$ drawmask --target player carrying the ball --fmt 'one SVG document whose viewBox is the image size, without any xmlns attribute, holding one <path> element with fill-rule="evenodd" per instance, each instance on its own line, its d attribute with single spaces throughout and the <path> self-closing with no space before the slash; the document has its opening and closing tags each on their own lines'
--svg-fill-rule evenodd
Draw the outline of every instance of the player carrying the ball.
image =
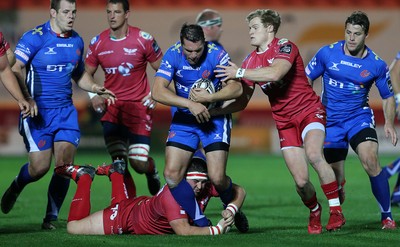
<svg viewBox="0 0 400 247">
<path fill-rule="evenodd" d="M 230 58 L 227 52 L 212 42 L 206 42 L 203 31 L 201 26 L 184 24 L 180 32 L 180 41 L 170 47 L 164 55 L 159 69 L 156 74 L 152 92 L 153 99 L 168 106 L 174 106 L 178 108 L 172 120 L 166 145 L 166 161 L 164 175 L 169 188 L 174 198 L 194 221 L 196 226 L 208 226 L 209 222 L 199 209 L 193 191 L 188 183 L 184 178 L 186 169 L 193 154 L 201 141 L 206 154 L 209 178 L 217 190 L 225 207 L 233 199 L 232 180 L 226 174 L 226 166 L 230 143 L 231 125 L 231 115 L 227 114 L 216 117 L 211 117 L 205 104 L 233 99 L 240 96 L 242 92 L 241 82 L 237 80 L 228 80 L 222 89 L 220 79 L 215 77 L 214 71 L 218 65 L 227 65 Z M 200 88 L 195 91 L 191 90 L 196 81 L 202 78 L 212 82 L 216 92 L 211 94 Z M 248 231 L 248 223 L 244 215 L 241 211 L 235 218 L 236 226 L 244 231 Z M 168 87 L 173 80 L 176 93 Z"/>
</svg>

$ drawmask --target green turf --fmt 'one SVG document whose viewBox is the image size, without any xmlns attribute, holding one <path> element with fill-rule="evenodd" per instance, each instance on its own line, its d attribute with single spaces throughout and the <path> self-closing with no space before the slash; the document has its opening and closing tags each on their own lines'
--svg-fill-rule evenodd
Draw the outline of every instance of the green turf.
<svg viewBox="0 0 400 247">
<path fill-rule="evenodd" d="M 47 200 L 46 195 L 50 174 L 48 174 L 38 182 L 28 185 L 18 199 L 13 210 L 7 215 L 0 213 L 0 246 L 97 246 L 161 246 L 165 247 L 188 246 L 329 246 L 393 246 L 398 245 L 400 239 L 399 230 L 389 231 L 380 230 L 380 213 L 376 202 L 371 192 L 368 178 L 356 158 L 350 157 L 346 165 L 347 182 L 346 186 L 347 198 L 343 207 L 347 222 L 343 229 L 337 232 L 325 232 L 316 236 L 307 234 L 308 210 L 304 207 L 295 191 L 292 180 L 280 156 L 254 155 L 239 155 L 231 154 L 229 159 L 228 172 L 235 182 L 242 185 L 247 190 L 247 197 L 243 210 L 249 219 L 250 231 L 246 234 L 241 234 L 234 228 L 228 235 L 185 237 L 173 235 L 167 236 L 74 236 L 66 233 L 66 222 L 70 201 L 77 185 L 72 183 L 57 225 L 58 229 L 54 231 L 44 231 L 39 228 L 43 218 Z M 16 175 L 22 163 L 26 161 L 26 157 L 0 157 L 0 164 L 1 173 L 0 194 L 2 194 Z M 97 211 L 107 206 L 110 201 L 110 183 L 106 177 L 95 177 L 92 189 L 92 210 Z M 106 154 L 93 154 L 78 153 L 76 163 L 80 164 L 89 163 L 96 165 L 109 160 Z M 323 206 L 323 223 L 326 224 L 328 215 L 327 202 L 321 191 L 315 172 L 311 170 L 312 181 L 317 189 L 317 194 Z M 206 213 L 214 223 L 219 219 L 220 207 L 220 202 L 214 199 L 210 204 Z M 138 190 L 138 194 L 148 194 L 144 176 L 134 175 Z M 164 156 L 160 154 L 155 156 L 160 173 L 162 175 Z M 382 165 L 391 162 L 395 157 L 385 156 L 381 158 Z M 399 219 L 400 208 L 393 208 L 394 219 Z M 395 178 L 389 182 L 393 185 Z"/>
</svg>

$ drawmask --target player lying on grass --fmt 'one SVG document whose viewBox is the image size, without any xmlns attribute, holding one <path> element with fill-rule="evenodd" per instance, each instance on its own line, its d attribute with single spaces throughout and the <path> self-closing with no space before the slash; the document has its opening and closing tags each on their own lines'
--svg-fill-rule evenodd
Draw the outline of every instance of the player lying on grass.
<svg viewBox="0 0 400 247">
<path fill-rule="evenodd" d="M 65 165 L 54 170 L 57 174 L 71 178 L 77 183 L 77 189 L 71 204 L 68 218 L 67 231 L 72 234 L 102 235 L 117 234 L 168 234 L 189 235 L 214 235 L 226 233 L 234 223 L 235 214 L 242 205 L 246 195 L 243 188 L 234 184 L 233 188 L 235 193 L 233 200 L 222 213 L 222 218 L 216 226 L 199 227 L 193 226 L 185 211 L 179 205 L 172 196 L 168 187 L 164 185 L 155 196 L 143 196 L 128 198 L 123 180 L 126 165 L 123 160 L 116 160 L 112 164 L 100 166 L 96 169 L 90 166 L 83 166 Z M 193 158 L 192 163 L 187 170 L 186 179 L 193 189 L 200 207 L 204 211 L 211 197 L 217 197 L 218 193 L 208 179 L 206 161 L 201 158 Z M 100 175 L 107 175 L 111 181 L 112 185 L 111 205 L 103 210 L 90 214 L 90 189 L 95 174 Z"/>
</svg>

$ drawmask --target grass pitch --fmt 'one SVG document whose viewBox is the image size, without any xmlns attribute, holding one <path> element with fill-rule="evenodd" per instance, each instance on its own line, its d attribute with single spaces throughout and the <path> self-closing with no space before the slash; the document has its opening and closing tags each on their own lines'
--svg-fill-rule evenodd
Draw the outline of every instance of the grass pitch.
<svg viewBox="0 0 400 247">
<path fill-rule="evenodd" d="M 356 157 L 349 157 L 346 166 L 346 199 L 343 208 L 347 223 L 339 232 L 324 232 L 320 235 L 311 235 L 307 234 L 308 210 L 302 203 L 295 190 L 294 184 L 281 156 L 238 154 L 232 153 L 229 158 L 228 167 L 228 173 L 235 183 L 242 185 L 247 190 L 247 197 L 243 209 L 249 219 L 250 229 L 247 234 L 241 234 L 234 227 L 229 234 L 217 236 L 138 236 L 134 235 L 110 236 L 79 236 L 69 235 L 66 231 L 66 221 L 71 200 L 76 187 L 75 183 L 71 182 L 70 189 L 61 211 L 56 231 L 42 231 L 40 227 L 45 211 L 47 200 L 47 188 L 50 178 L 50 173 L 40 180 L 27 186 L 21 194 L 11 212 L 5 215 L 0 212 L 0 246 L 55 246 L 59 247 L 64 246 L 160 246 L 165 247 L 188 246 L 292 246 L 364 246 L 397 246 L 400 238 L 400 230 L 384 231 L 380 229 L 380 211 L 370 189 L 369 180 Z M 1 176 L 0 185 L 0 196 L 2 195 L 27 158 L 23 157 L 0 157 Z M 111 187 L 107 177 L 96 177 L 92 187 L 92 212 L 102 209 L 109 204 Z M 109 162 L 108 155 L 100 153 L 77 153 L 76 164 L 92 164 L 96 166 L 104 162 Z M 317 195 L 323 207 L 323 214 L 322 219 L 324 226 L 328 219 L 328 210 L 327 201 L 321 190 L 315 171 L 310 170 L 312 181 L 317 190 Z M 213 199 L 207 209 L 206 214 L 215 224 L 218 220 L 221 208 L 219 200 Z M 134 175 L 139 195 L 148 194 L 145 176 Z M 163 154 L 154 155 L 161 178 L 163 168 L 164 158 Z M 381 159 L 382 165 L 386 165 L 397 157 L 384 155 Z M 400 208 L 392 208 L 394 218 L 400 224 Z M 391 178 L 390 183 L 392 188 L 396 178 Z"/>
</svg>

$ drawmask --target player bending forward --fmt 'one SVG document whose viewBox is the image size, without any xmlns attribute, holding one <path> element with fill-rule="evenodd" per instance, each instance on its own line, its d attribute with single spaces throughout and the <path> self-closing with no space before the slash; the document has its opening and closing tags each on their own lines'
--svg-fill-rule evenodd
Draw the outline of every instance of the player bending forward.
<svg viewBox="0 0 400 247">
<path fill-rule="evenodd" d="M 168 187 L 165 184 L 155 196 L 143 196 L 128 198 L 123 181 L 123 176 L 126 166 L 124 160 L 118 160 L 109 165 L 100 166 L 96 169 L 90 166 L 83 166 L 65 165 L 54 170 L 57 174 L 71 178 L 77 183 L 77 189 L 71 204 L 68 218 L 67 231 L 72 234 L 102 235 L 119 234 L 165 234 L 192 235 L 216 235 L 226 233 L 234 223 L 234 215 L 242 205 L 246 194 L 243 188 L 237 185 L 233 185 L 235 195 L 232 201 L 222 213 L 222 218 L 216 226 L 198 227 L 193 225 L 185 212 L 174 199 Z M 210 198 L 219 196 L 214 187 L 208 180 L 206 162 L 202 157 L 194 157 L 187 171 L 186 179 L 193 189 L 200 207 L 204 211 Z M 107 175 L 111 181 L 112 185 L 111 205 L 103 210 L 90 214 L 90 188 L 95 174 L 100 175 Z"/>
</svg>

